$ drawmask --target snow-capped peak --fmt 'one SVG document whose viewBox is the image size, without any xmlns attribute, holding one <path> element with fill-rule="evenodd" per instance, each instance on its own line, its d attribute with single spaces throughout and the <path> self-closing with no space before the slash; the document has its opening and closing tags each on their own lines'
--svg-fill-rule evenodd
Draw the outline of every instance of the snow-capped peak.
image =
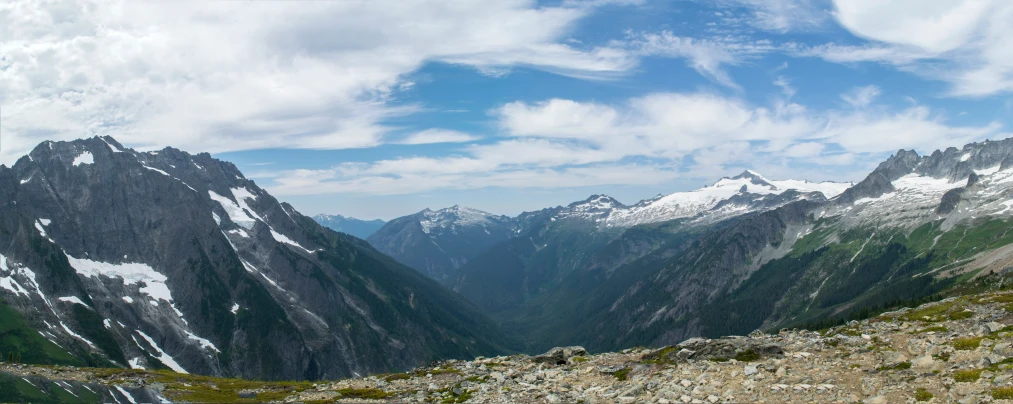
<svg viewBox="0 0 1013 404">
<path fill-rule="evenodd" d="M 600 222 L 608 226 L 618 226 L 623 227 L 697 216 L 699 214 L 716 208 L 723 202 L 738 195 L 747 196 L 752 195 L 757 199 L 767 195 L 778 195 L 790 190 L 795 190 L 802 193 L 818 192 L 831 199 L 851 186 L 845 183 L 823 182 L 816 183 L 803 180 L 770 180 L 752 170 L 747 170 L 737 176 L 722 178 L 713 185 L 692 191 L 669 194 L 642 201 L 632 206 L 626 206 L 607 196 L 595 195 L 584 201 L 572 204 L 559 216 L 564 217 L 579 217 Z M 726 208 L 742 214 L 748 206 L 731 206 Z"/>
<path fill-rule="evenodd" d="M 458 205 L 434 211 L 427 208 L 417 214 L 418 219 L 423 231 L 428 234 L 436 230 L 451 229 L 455 227 L 459 227 L 481 225 L 490 223 L 492 219 L 499 216 L 479 210 Z"/>
</svg>

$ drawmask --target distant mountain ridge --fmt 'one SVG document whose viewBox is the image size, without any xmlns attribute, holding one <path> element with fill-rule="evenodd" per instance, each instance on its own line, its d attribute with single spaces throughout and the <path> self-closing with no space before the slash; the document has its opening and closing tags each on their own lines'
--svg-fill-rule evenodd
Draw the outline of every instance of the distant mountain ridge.
<svg viewBox="0 0 1013 404">
<path fill-rule="evenodd" d="M 6 328 L 0 336 L 0 351 L 24 352 L 32 362 L 167 369 L 203 374 L 280 380 L 329 378 L 406 369 L 447 357 L 468 357 L 502 351 L 501 334 L 491 321 L 464 299 L 379 252 L 360 239 L 328 230 L 267 193 L 232 165 L 204 153 L 193 155 L 171 148 L 143 153 L 128 149 L 106 136 L 67 142 L 44 142 L 10 168 L 0 165 L 0 312 Z"/>
<path fill-rule="evenodd" d="M 390 221 L 367 238 L 370 244 L 380 251 L 434 279 L 445 281 L 451 278 L 455 270 L 476 255 L 511 237 L 515 231 L 513 219 L 465 207 L 455 206 L 448 208 L 434 211 L 426 209 L 415 214 L 394 219 Z"/>
<path fill-rule="evenodd" d="M 913 151 L 899 150 L 858 183 L 844 184 L 770 180 L 750 170 L 698 190 L 664 195 L 627 206 L 602 194 L 562 207 L 549 208 L 513 217 L 513 236 L 460 264 L 453 279 L 444 282 L 481 307 L 501 325 L 526 340 L 528 351 L 535 352 L 555 346 L 580 345 L 602 352 L 635 345 L 660 346 L 699 336 L 743 335 L 757 328 L 771 329 L 813 322 L 839 322 L 868 309 L 921 298 L 989 275 L 1013 272 L 1013 161 L 1013 138 L 948 148 L 922 156 Z"/>
<path fill-rule="evenodd" d="M 772 208 L 800 199 L 834 197 L 844 191 L 850 184 L 827 182 L 814 183 L 798 180 L 775 181 L 767 179 L 752 171 L 748 170 L 737 176 L 722 179 L 713 185 L 693 191 L 662 195 L 627 207 L 608 195 L 593 195 L 585 200 L 536 212 L 526 212 L 516 217 L 502 216 L 458 206 L 434 211 L 427 209 L 415 214 L 394 219 L 367 239 L 373 246 L 401 262 L 445 283 L 461 274 L 455 274 L 458 269 L 487 249 L 510 238 L 525 234 L 545 221 L 577 221 L 592 226 L 581 230 L 609 232 L 638 225 L 690 218 L 703 222 L 710 222 L 730 216 Z"/>
<path fill-rule="evenodd" d="M 365 220 L 339 215 L 319 214 L 312 217 L 314 220 L 322 225 L 335 231 L 346 233 L 362 239 L 366 239 L 382 227 L 386 222 L 379 219 L 369 220 Z"/>
</svg>

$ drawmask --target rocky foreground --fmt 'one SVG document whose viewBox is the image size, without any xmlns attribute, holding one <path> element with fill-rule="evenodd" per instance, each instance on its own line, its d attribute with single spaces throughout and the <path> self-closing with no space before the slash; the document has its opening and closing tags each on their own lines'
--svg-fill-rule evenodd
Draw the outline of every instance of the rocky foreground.
<svg viewBox="0 0 1013 404">
<path fill-rule="evenodd" d="M 145 400 L 183 402 L 263 402 L 522 403 L 653 403 L 786 402 L 895 403 L 922 402 L 1013 402 L 1013 292 L 953 298 L 818 332 L 787 330 L 772 335 L 756 332 L 747 337 L 730 337 L 714 340 L 694 339 L 663 349 L 630 349 L 622 352 L 590 355 L 579 347 L 559 348 L 535 357 L 522 355 L 447 362 L 405 373 L 390 374 L 330 382 L 305 382 L 275 383 L 201 377 L 167 372 L 4 365 L 0 370 L 7 378 L 24 380 L 54 398 L 60 388 L 78 398 L 87 390 L 102 398 L 96 401 L 141 402 Z"/>
</svg>

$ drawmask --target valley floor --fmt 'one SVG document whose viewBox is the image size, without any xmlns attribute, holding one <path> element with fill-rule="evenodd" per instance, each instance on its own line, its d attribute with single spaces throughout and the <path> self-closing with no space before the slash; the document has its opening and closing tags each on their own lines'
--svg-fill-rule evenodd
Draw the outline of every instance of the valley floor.
<svg viewBox="0 0 1013 404">
<path fill-rule="evenodd" d="M 170 372 L 111 369 L 84 369 L 3 364 L 0 368 L 0 386 L 15 386 L 17 391 L 0 391 L 0 401 L 88 401 L 135 402 L 130 392 L 172 402 L 251 402 L 534 403 L 693 403 L 746 402 L 911 403 L 916 402 L 1013 403 L 1013 292 L 957 297 L 822 331 L 783 331 L 775 335 L 756 333 L 749 336 L 709 340 L 693 339 L 676 346 L 659 349 L 631 349 L 621 352 L 590 355 L 578 347 L 557 349 L 536 357 L 522 355 L 447 362 L 410 372 L 328 382 L 261 382 L 175 374 Z M 94 401 L 83 397 L 89 391 L 93 393 Z"/>
</svg>

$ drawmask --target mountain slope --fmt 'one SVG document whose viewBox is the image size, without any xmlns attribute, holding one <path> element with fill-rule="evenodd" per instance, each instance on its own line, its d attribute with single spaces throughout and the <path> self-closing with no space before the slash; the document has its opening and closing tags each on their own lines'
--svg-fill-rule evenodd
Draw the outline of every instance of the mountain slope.
<svg viewBox="0 0 1013 404">
<path fill-rule="evenodd" d="M 111 138 L 93 138 L 71 142 L 43 143 L 11 168 L 0 167 L 0 291 L 6 305 L 22 313 L 31 327 L 53 344 L 90 363 L 106 361 L 121 366 L 163 368 L 204 374 L 276 379 L 310 379 L 404 369 L 439 358 L 472 356 L 500 350 L 496 328 L 465 300 L 380 253 L 359 239 L 330 231 L 273 198 L 229 164 L 202 154 L 193 156 L 171 148 L 143 154 L 122 147 Z"/>
<path fill-rule="evenodd" d="M 823 191 L 834 197 L 842 192 L 848 185 L 836 183 L 810 183 L 803 181 L 771 181 L 749 170 L 740 175 L 722 179 L 713 185 L 695 191 L 674 193 L 627 206 L 606 195 L 594 195 L 587 199 L 567 206 L 521 216 L 524 222 L 517 237 L 491 248 L 459 269 L 452 287 L 490 313 L 497 313 L 514 308 L 527 301 L 558 288 L 566 277 L 575 272 L 583 281 L 587 281 L 578 269 L 595 265 L 596 260 L 605 259 L 599 251 L 606 248 L 615 239 L 629 232 L 636 241 L 628 244 L 617 242 L 613 245 L 622 246 L 622 261 L 628 261 L 657 247 L 672 235 L 667 230 L 651 235 L 646 232 L 631 230 L 640 227 L 667 229 L 680 228 L 691 229 L 706 228 L 722 221 L 752 213 L 768 211 L 798 201 L 827 201 Z"/>
<path fill-rule="evenodd" d="M 321 214 L 312 217 L 315 221 L 323 226 L 335 231 L 349 234 L 362 239 L 366 239 L 382 227 L 387 222 L 377 219 L 368 221 L 340 215 L 331 215 Z"/>
<path fill-rule="evenodd" d="M 490 247 L 508 239 L 514 232 L 514 224 L 510 218 L 495 215 L 465 207 L 455 206 L 450 208 L 434 211 L 427 209 L 415 214 L 398 218 L 390 221 L 368 238 L 369 243 L 382 252 L 434 279 L 445 281 L 450 278 L 456 269 L 472 258 Z"/>
<path fill-rule="evenodd" d="M 809 199 L 792 202 L 767 211 L 753 212 L 708 223 L 683 219 L 659 225 L 636 226 L 620 233 L 542 295 L 526 300 L 519 307 L 492 314 L 507 327 L 527 336 L 530 351 L 557 345 L 581 344 L 595 350 L 610 350 L 625 346 L 671 344 L 693 336 L 743 335 L 757 328 L 772 329 L 814 322 L 832 324 L 867 310 L 925 297 L 989 274 L 1009 274 L 1013 265 L 1013 202 L 1013 140 L 972 144 L 922 156 L 912 151 L 900 151 L 877 168 L 866 179 L 831 200 Z"/>
</svg>

